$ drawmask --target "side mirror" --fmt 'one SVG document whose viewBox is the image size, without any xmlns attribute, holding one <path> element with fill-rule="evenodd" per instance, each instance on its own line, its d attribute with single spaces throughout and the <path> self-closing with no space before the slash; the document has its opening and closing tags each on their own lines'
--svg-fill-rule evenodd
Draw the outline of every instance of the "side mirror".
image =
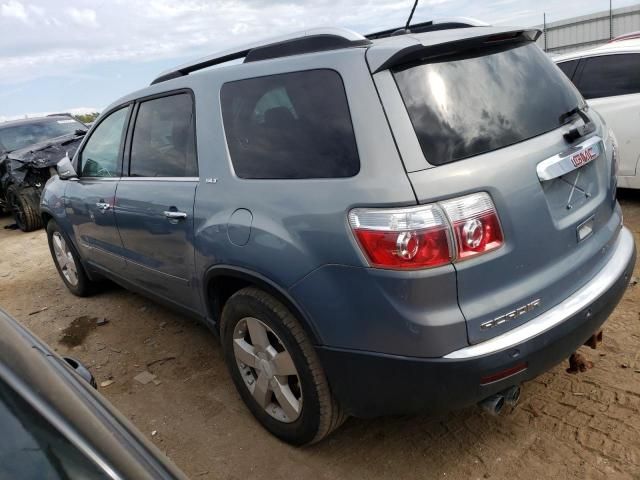
<svg viewBox="0 0 640 480">
<path fill-rule="evenodd" d="M 63 357 L 64 361 L 84 380 L 88 383 L 95 389 L 97 389 L 97 384 L 95 379 L 92 373 L 81 363 L 73 357 Z"/>
<path fill-rule="evenodd" d="M 56 168 L 60 179 L 66 180 L 73 178 L 77 178 L 77 174 L 68 155 L 64 155 L 66 156 L 57 163 Z"/>
</svg>

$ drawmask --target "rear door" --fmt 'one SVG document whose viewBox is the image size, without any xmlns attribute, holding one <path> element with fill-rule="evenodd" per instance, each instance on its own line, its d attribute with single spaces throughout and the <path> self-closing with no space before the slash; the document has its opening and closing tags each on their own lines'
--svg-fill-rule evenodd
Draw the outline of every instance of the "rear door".
<svg viewBox="0 0 640 480">
<path fill-rule="evenodd" d="M 576 76 L 574 82 L 591 107 L 601 114 L 618 139 L 619 155 L 619 176 L 634 176 L 638 174 L 637 165 L 640 158 L 640 130 L 638 126 L 640 122 L 640 53 L 626 53 L 600 56 L 583 59 Z"/>
<path fill-rule="evenodd" d="M 515 45 L 495 47 L 398 67 L 391 73 L 406 109 L 406 125 L 414 131 L 422 156 L 422 169 L 408 172 L 420 204 L 441 201 L 477 192 L 488 192 L 496 207 L 504 237 L 504 245 L 494 251 L 455 262 L 459 305 L 466 319 L 470 344 L 480 342 L 521 324 L 560 302 L 587 282 L 606 260 L 606 250 L 617 234 L 621 218 L 615 213 L 611 177 L 610 147 L 605 150 L 602 128 L 570 143 L 562 135 L 592 118 L 597 123 L 597 117 L 588 111 L 584 119 L 574 111 L 584 102 L 571 83 L 533 42 Z M 520 313 L 507 321 L 493 324 L 493 320 L 515 311 Z M 552 174 L 539 165 L 547 160 L 554 165 Z M 584 224 L 591 234 L 578 238 L 579 227 Z M 383 93 L 385 102 L 391 97 L 388 86 Z M 589 158 L 577 169 L 582 157 Z"/>
<path fill-rule="evenodd" d="M 79 177 L 68 182 L 65 194 L 66 202 L 66 210 L 74 231 L 74 235 L 83 258 L 91 262 L 116 273 L 124 270 L 125 263 L 122 254 L 122 243 L 116 226 L 114 212 L 116 187 L 121 176 L 122 158 L 125 132 L 130 113 L 131 106 L 125 106 L 106 115 L 92 131 L 91 135 L 84 144 L 77 157 Z"/>
<path fill-rule="evenodd" d="M 193 209 L 195 193 L 198 183 L 198 172 L 195 143 L 195 115 L 193 98 L 190 92 L 182 92 L 146 99 L 137 105 L 129 149 L 128 176 L 124 177 L 118 187 L 116 216 L 127 264 L 127 278 L 145 289 L 183 306 L 193 306 L 197 295 L 192 280 L 194 261 L 193 230 Z"/>
</svg>

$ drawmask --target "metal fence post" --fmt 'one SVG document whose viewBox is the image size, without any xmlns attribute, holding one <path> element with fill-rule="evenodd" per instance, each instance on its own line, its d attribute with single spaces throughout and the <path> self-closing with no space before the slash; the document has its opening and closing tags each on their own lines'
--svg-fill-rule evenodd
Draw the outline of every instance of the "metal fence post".
<svg viewBox="0 0 640 480">
<path fill-rule="evenodd" d="M 610 40 L 613 39 L 613 21 L 612 4 L 612 0 L 610 0 L 609 18 L 610 36 Z"/>
<path fill-rule="evenodd" d="M 547 52 L 547 41 L 546 22 L 546 13 L 547 12 L 543 13 L 543 29 L 544 47 L 544 51 Z"/>
</svg>

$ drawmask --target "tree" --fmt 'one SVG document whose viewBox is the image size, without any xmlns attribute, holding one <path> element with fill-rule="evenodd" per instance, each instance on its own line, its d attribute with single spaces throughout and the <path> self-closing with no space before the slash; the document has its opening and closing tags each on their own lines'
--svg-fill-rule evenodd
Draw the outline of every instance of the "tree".
<svg viewBox="0 0 640 480">
<path fill-rule="evenodd" d="M 74 118 L 79 121 L 86 124 L 95 121 L 99 114 L 99 112 L 94 112 L 92 113 L 73 115 Z"/>
</svg>

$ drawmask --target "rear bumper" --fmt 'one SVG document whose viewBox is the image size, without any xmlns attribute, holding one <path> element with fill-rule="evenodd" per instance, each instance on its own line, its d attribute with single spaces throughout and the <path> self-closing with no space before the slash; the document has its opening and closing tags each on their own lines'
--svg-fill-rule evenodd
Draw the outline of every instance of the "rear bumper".
<svg viewBox="0 0 640 480">
<path fill-rule="evenodd" d="M 493 394 L 537 376 L 565 359 L 588 339 L 605 321 L 616 306 L 624 293 L 635 264 L 636 253 L 633 235 L 623 226 L 608 262 L 598 274 L 581 289 L 561 303 L 526 324 L 485 342 L 460 349 L 439 358 L 419 358 L 322 347 L 316 347 L 333 392 L 347 413 L 360 417 L 415 413 L 423 411 L 442 412 L 471 405 Z M 488 384 L 481 384 L 482 378 L 525 362 L 526 369 L 507 378 Z"/>
</svg>

